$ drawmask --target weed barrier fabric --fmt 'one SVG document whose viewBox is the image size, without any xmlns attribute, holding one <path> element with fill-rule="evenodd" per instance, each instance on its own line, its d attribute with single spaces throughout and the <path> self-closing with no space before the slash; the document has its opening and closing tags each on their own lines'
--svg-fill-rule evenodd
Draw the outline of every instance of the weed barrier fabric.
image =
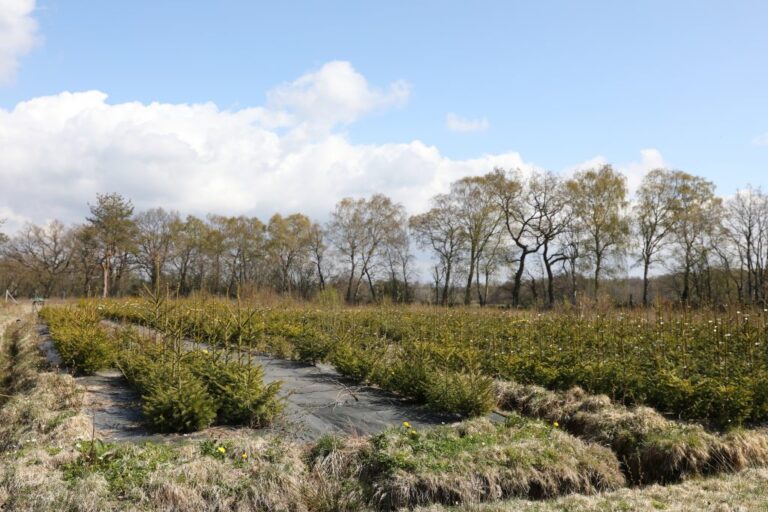
<svg viewBox="0 0 768 512">
<path fill-rule="evenodd" d="M 143 426 L 140 397 L 128 384 L 118 370 L 101 370 L 90 376 L 75 377 L 76 384 L 85 388 L 84 410 L 93 423 L 94 433 L 101 439 L 107 441 L 146 441 L 154 436 Z M 57 351 L 45 325 L 38 325 L 38 336 L 40 340 L 38 347 L 51 367 L 63 370 L 61 358 Z"/>
<path fill-rule="evenodd" d="M 406 421 L 421 427 L 459 421 L 459 416 L 439 414 L 382 390 L 368 386 L 361 386 L 343 377 L 328 365 L 319 364 L 315 366 L 303 363 L 254 355 L 251 362 L 263 366 L 265 383 L 282 381 L 281 394 L 286 398 L 287 404 L 283 425 L 299 438 L 313 440 L 325 434 L 344 433 L 363 435 L 378 433 L 387 427 L 400 425 Z"/>
<path fill-rule="evenodd" d="M 297 439 L 311 441 L 327 434 L 346 434 L 365 435 L 377 433 L 391 426 L 398 426 L 407 421 L 420 427 L 452 423 L 461 419 L 459 415 L 437 413 L 386 391 L 374 387 L 362 385 L 341 375 L 330 365 L 319 363 L 315 365 L 260 355 L 246 353 L 243 358 L 250 358 L 250 363 L 263 367 L 265 385 L 277 381 L 282 381 L 280 394 L 286 401 L 286 411 L 268 430 L 286 433 Z M 146 326 L 130 325 L 145 337 L 162 337 L 160 333 Z M 186 340 L 185 345 L 186 350 L 215 350 L 212 346 Z M 101 324 L 114 329 L 120 328 L 122 324 L 104 319 Z M 492 421 L 503 421 L 503 417 L 493 414 Z"/>
<path fill-rule="evenodd" d="M 250 355 L 251 364 L 263 366 L 265 384 L 282 381 L 280 394 L 286 401 L 285 413 L 270 427 L 262 430 L 266 432 L 284 433 L 295 439 L 311 441 L 327 434 L 345 434 L 362 435 L 375 434 L 391 426 L 398 426 L 406 421 L 420 428 L 451 423 L 461 419 L 458 415 L 440 414 L 383 390 L 369 386 L 362 386 L 336 372 L 331 366 L 323 364 L 314 365 L 264 356 Z M 117 371 L 99 371 L 94 377 L 78 377 L 78 382 L 87 388 L 87 403 L 94 404 L 88 411 L 93 415 L 97 433 L 104 438 L 112 440 L 145 440 L 153 436 L 141 426 L 141 405 L 136 394 Z M 55 349 L 45 326 L 40 326 L 41 343 L 40 348 L 51 366 L 61 366 L 61 359 Z M 214 350 L 207 345 L 188 342 L 184 345 L 187 350 L 203 349 Z M 132 326 L 145 336 L 157 336 L 156 332 L 145 327 Z M 119 328 L 119 324 L 108 321 L 102 321 L 109 328 Z M 503 422 L 503 416 L 493 414 L 491 420 Z"/>
</svg>

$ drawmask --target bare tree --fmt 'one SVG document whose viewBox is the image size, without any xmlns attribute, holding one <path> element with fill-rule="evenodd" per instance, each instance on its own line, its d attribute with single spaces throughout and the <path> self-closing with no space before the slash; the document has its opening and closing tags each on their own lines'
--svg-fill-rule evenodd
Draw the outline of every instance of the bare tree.
<svg viewBox="0 0 768 512">
<path fill-rule="evenodd" d="M 342 259 L 346 261 L 347 281 L 346 300 L 352 303 L 358 301 L 360 289 L 363 279 L 367 280 L 372 300 L 377 300 L 376 291 L 373 283 L 377 260 L 382 255 L 382 251 L 386 245 L 397 237 L 397 233 L 404 229 L 406 217 L 403 207 L 382 194 L 377 194 L 368 199 L 357 199 L 345 198 L 337 204 L 328 227 L 328 237 Z"/>
<path fill-rule="evenodd" d="M 14 236 L 3 250 L 3 254 L 29 273 L 31 281 L 40 286 L 39 292 L 46 296 L 50 295 L 55 285 L 59 284 L 62 277 L 68 272 L 73 255 L 73 234 L 60 222 L 55 220 L 44 226 L 39 226 L 28 223 Z"/>
<path fill-rule="evenodd" d="M 312 234 L 312 224 L 309 218 L 301 214 L 295 214 L 284 217 L 276 213 L 270 220 L 267 227 L 267 232 L 269 236 L 268 246 L 268 252 L 279 276 L 278 290 L 290 293 L 299 283 L 299 278 L 309 259 L 310 245 Z"/>
<path fill-rule="evenodd" d="M 137 230 L 137 248 L 136 255 L 138 264 L 150 278 L 150 283 L 153 289 L 158 290 L 162 275 L 172 251 L 172 247 L 180 221 L 178 213 L 174 212 L 168 212 L 161 208 L 154 208 L 138 214 L 135 219 Z"/>
<path fill-rule="evenodd" d="M 446 306 L 449 302 L 451 280 L 453 276 L 453 269 L 465 246 L 466 238 L 460 224 L 455 206 L 447 195 L 438 195 L 432 199 L 432 209 L 425 213 L 411 217 L 409 224 L 412 232 L 419 246 L 424 249 L 432 249 L 437 255 L 439 268 L 434 275 L 439 276 L 442 282 L 442 293 L 437 292 L 436 302 Z M 441 282 L 438 281 L 437 286 L 439 291 Z"/>
<path fill-rule="evenodd" d="M 708 180 L 679 171 L 675 171 L 676 187 L 675 212 L 672 229 L 674 236 L 674 245 L 679 255 L 674 261 L 679 261 L 681 266 L 682 282 L 679 295 L 680 300 L 684 302 L 689 301 L 691 293 L 691 279 L 696 268 L 702 269 L 706 268 L 707 238 L 719 224 L 719 210 L 721 206 L 721 200 L 714 195 L 714 184 Z"/>
<path fill-rule="evenodd" d="M 502 221 L 502 216 L 494 200 L 494 173 L 484 176 L 462 178 L 451 185 L 449 196 L 455 210 L 457 219 L 466 245 L 468 268 L 466 286 L 464 292 L 464 303 L 467 305 L 471 303 L 472 284 L 478 262 L 487 244 L 497 232 Z"/>
<path fill-rule="evenodd" d="M 766 261 L 768 246 L 768 197 L 760 189 L 749 186 L 739 191 L 727 201 L 725 221 L 726 227 L 740 260 L 740 275 L 744 275 L 739 284 L 739 291 L 740 297 L 747 302 L 763 303 L 765 301 Z"/>
<path fill-rule="evenodd" d="M 649 303 L 649 271 L 665 244 L 669 244 L 677 209 L 678 189 L 678 173 L 664 169 L 655 169 L 645 175 L 637 193 L 637 201 L 633 208 L 634 214 L 633 228 L 637 239 L 640 245 L 640 260 L 643 266 L 643 280 L 642 303 L 647 307 Z"/>
<path fill-rule="evenodd" d="M 534 208 L 538 213 L 538 218 L 533 227 L 535 233 L 534 238 L 540 244 L 542 252 L 542 261 L 547 277 L 547 303 L 550 308 L 554 305 L 554 269 L 557 264 L 564 261 L 568 258 L 566 243 L 563 237 L 572 222 L 572 210 L 569 206 L 568 199 L 564 184 L 557 176 L 550 172 L 535 172 L 530 179 L 530 187 Z"/>
<path fill-rule="evenodd" d="M 594 269 L 593 278 L 594 297 L 598 298 L 599 290 L 600 276 L 606 265 L 606 261 L 612 252 L 617 252 L 622 249 L 628 234 L 628 224 L 623 211 L 627 205 L 627 195 L 626 178 L 612 169 L 611 165 L 606 165 L 597 170 L 592 169 L 578 172 L 567 183 L 569 198 L 574 214 L 574 219 L 579 225 L 579 230 L 585 234 L 583 245 L 584 252 L 591 260 Z"/>
</svg>

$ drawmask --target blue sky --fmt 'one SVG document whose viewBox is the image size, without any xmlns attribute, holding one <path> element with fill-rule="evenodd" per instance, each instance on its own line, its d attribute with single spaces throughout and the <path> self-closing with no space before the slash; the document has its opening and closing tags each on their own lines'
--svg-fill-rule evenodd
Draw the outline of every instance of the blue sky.
<svg viewBox="0 0 768 512">
<path fill-rule="evenodd" d="M 639 151 L 652 148 L 664 164 L 712 179 L 724 195 L 748 183 L 768 186 L 768 105 L 768 1 L 702 1 L 382 2 L 118 1 L 38 0 L 30 16 L 38 23 L 36 47 L 19 53 L 16 74 L 0 88 L 0 109 L 11 112 L 18 103 L 71 91 L 102 91 L 111 105 L 133 102 L 177 105 L 213 102 L 221 112 L 268 105 L 268 93 L 334 61 L 346 62 L 374 90 L 384 93 L 396 81 L 406 82 L 409 93 L 404 101 L 386 101 L 387 108 L 367 108 L 352 120 L 336 123 L 330 132 L 355 148 L 418 141 L 439 151 L 440 158 L 463 162 L 483 156 L 519 153 L 523 162 L 559 171 L 599 158 L 627 168 L 646 166 Z M 451 114 L 487 127 L 476 131 L 455 132 L 446 127 L 446 116 Z M 218 203 L 187 204 L 173 200 L 172 194 L 150 195 L 149 199 L 164 200 L 181 209 L 215 207 Z M 6 216 L 31 217 L 29 210 L 12 204 Z M 104 184 L 92 183 L 81 194 L 89 194 Z M 399 183 L 387 183 L 397 198 Z M 128 174 L 136 161 L 122 168 Z"/>
</svg>

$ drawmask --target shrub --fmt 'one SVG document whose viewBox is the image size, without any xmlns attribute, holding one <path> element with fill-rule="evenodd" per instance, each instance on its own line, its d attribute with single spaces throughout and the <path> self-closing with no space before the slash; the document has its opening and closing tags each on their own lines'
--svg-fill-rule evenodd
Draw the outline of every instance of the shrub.
<svg viewBox="0 0 768 512">
<path fill-rule="evenodd" d="M 496 404 L 493 389 L 493 379 L 477 373 L 468 374 L 452 372 L 436 372 L 431 378 L 426 389 L 426 400 L 428 405 L 435 410 L 451 413 L 455 413 L 468 417 L 482 416 L 493 410 Z"/>
<path fill-rule="evenodd" d="M 211 425 L 216 416 L 216 408 L 213 400 L 203 383 L 193 376 L 187 374 L 174 378 L 168 374 L 165 379 L 158 379 L 147 395 L 143 396 L 143 411 L 145 419 L 152 428 L 159 432 L 193 432 L 207 427 Z"/>
<path fill-rule="evenodd" d="M 278 395 L 281 384 L 277 382 L 265 384 L 263 378 L 263 369 L 259 366 L 249 366 L 233 362 L 215 361 L 211 355 L 197 351 L 186 360 L 192 373 L 202 380 L 217 406 L 216 412 L 217 423 L 229 425 L 247 425 L 255 428 L 269 425 L 284 410 L 284 401 Z"/>
<path fill-rule="evenodd" d="M 98 318 L 88 312 L 67 308 L 56 309 L 46 308 L 40 314 L 49 325 L 50 333 L 63 365 L 76 373 L 91 375 L 100 369 L 106 368 L 114 364 L 115 356 L 115 350 L 106 332 L 98 323 Z"/>
<path fill-rule="evenodd" d="M 323 361 L 329 353 L 331 345 L 326 335 L 322 333 L 311 330 L 307 330 L 296 335 L 292 339 L 297 358 L 301 361 L 309 363 L 314 365 L 318 362 Z"/>
</svg>

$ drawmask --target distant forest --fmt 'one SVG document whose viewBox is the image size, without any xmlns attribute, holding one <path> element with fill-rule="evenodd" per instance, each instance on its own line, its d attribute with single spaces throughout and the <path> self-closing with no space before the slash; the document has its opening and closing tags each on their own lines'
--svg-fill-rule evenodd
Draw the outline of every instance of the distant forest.
<svg viewBox="0 0 768 512">
<path fill-rule="evenodd" d="M 402 302 L 526 306 L 552 306 L 588 298 L 626 305 L 648 305 L 657 300 L 692 304 L 745 303 L 765 305 L 768 251 L 768 195 L 751 186 L 726 199 L 716 196 L 713 182 L 678 170 L 657 169 L 646 174 L 634 197 L 630 197 L 624 175 L 609 166 L 581 171 L 566 179 L 553 173 L 497 169 L 487 175 L 467 177 L 452 183 L 449 192 L 432 197 L 428 211 L 410 217 L 403 207 L 384 195 L 339 200 L 325 225 L 302 214 L 274 215 L 266 222 L 255 217 L 210 215 L 202 218 L 157 208 L 137 212 L 129 199 L 115 193 L 98 195 L 83 223 L 69 226 L 55 220 L 45 225 L 28 224 L 11 236 L 0 234 L 0 294 L 5 290 L 18 297 L 125 296 L 147 288 L 185 295 L 198 291 L 219 295 L 285 294 L 305 299 L 333 294 L 349 303 Z"/>
</svg>

